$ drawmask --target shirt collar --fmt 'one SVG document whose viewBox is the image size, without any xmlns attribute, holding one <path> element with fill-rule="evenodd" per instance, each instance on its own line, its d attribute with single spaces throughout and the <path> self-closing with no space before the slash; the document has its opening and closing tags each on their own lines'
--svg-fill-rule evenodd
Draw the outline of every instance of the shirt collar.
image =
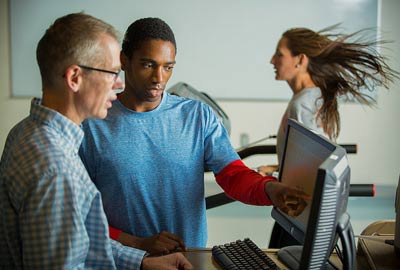
<svg viewBox="0 0 400 270">
<path fill-rule="evenodd" d="M 46 125 L 55 130 L 63 136 L 70 143 L 73 148 L 75 153 L 77 153 L 81 144 L 83 139 L 84 133 L 81 127 L 65 116 L 58 112 L 47 107 L 41 105 L 42 101 L 40 98 L 33 98 L 31 102 L 30 116 L 34 121 L 38 121 L 45 125 Z"/>
</svg>

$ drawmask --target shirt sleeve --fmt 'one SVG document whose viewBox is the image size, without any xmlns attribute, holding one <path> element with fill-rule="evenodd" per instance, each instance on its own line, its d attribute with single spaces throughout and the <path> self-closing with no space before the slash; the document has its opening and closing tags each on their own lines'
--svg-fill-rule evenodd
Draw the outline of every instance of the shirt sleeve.
<svg viewBox="0 0 400 270">
<path fill-rule="evenodd" d="M 289 118 L 294 119 L 313 129 L 316 129 L 316 121 L 315 123 L 316 116 L 316 112 L 312 110 L 312 108 L 306 106 L 307 104 L 300 103 L 301 100 L 298 101 L 293 103 L 288 116 Z"/>
<path fill-rule="evenodd" d="M 120 235 L 122 231 L 113 227 L 109 226 L 109 234 L 111 239 L 116 240 L 117 240 Z"/>
<path fill-rule="evenodd" d="M 146 252 L 141 250 L 122 245 L 122 244 L 114 240 L 111 240 L 112 249 L 113 255 L 117 269 L 120 270 L 139 270 L 141 266 L 142 261 L 146 254 Z"/>
<path fill-rule="evenodd" d="M 235 160 L 222 169 L 223 170 L 216 175 L 216 181 L 223 189 L 228 196 L 234 199 L 242 202 L 247 204 L 258 205 L 270 205 L 272 204 L 264 189 L 265 183 L 271 181 L 277 181 L 277 179 L 271 176 L 262 176 L 258 173 L 250 169 L 240 160 Z"/>
<path fill-rule="evenodd" d="M 203 114 L 205 118 L 205 129 L 204 152 L 204 157 L 206 168 L 214 172 L 214 174 L 219 174 L 227 165 L 236 160 L 241 158 L 239 156 L 233 147 L 229 138 L 229 135 L 221 121 L 210 107 L 205 104 L 203 106 Z"/>
<path fill-rule="evenodd" d="M 101 267 L 105 269 L 110 269 L 139 270 L 146 252 L 125 246 L 109 238 L 107 228 L 106 219 L 102 207 L 101 200 L 97 200 L 100 194 L 91 194 L 96 197 L 86 197 L 90 202 L 84 205 L 77 198 L 83 199 L 84 195 L 77 192 L 70 176 L 60 175 L 48 175 L 37 186 L 33 186 L 26 196 L 26 200 L 20 211 L 20 229 L 21 239 L 24 244 L 21 251 L 24 265 L 27 269 L 81 269 Z"/>
<path fill-rule="evenodd" d="M 20 217 L 19 228 L 23 244 L 22 255 L 24 259 L 24 268 L 29 269 L 79 269 L 85 267 L 90 244 L 90 240 L 85 225 L 81 209 L 78 204 L 76 194 L 69 178 L 64 175 L 48 175 L 28 191 L 25 197 L 25 201 L 23 207 L 20 211 Z"/>
<path fill-rule="evenodd" d="M 321 98 L 321 91 L 317 88 L 308 88 L 295 95 L 292 99 L 288 106 L 288 117 L 296 120 L 303 124 L 310 129 L 324 135 L 324 131 L 319 119 L 317 119 L 318 111 L 322 105 L 323 101 Z"/>
</svg>

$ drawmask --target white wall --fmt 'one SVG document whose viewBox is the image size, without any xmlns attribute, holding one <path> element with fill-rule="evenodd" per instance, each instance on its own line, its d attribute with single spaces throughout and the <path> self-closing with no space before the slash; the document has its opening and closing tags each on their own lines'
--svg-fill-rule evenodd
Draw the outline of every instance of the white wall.
<svg viewBox="0 0 400 270">
<path fill-rule="evenodd" d="M 374 109 L 353 104 L 341 104 L 342 130 L 338 143 L 356 143 L 358 147 L 358 154 L 349 156 L 350 164 L 352 168 L 352 183 L 373 183 L 391 185 L 396 185 L 400 170 L 400 82 L 396 82 L 389 91 L 383 89 L 379 89 L 378 107 Z M 282 114 L 286 106 L 286 102 L 234 102 L 223 101 L 219 103 L 231 118 L 232 126 L 231 140 L 235 146 L 239 146 L 239 135 L 246 132 L 252 141 L 270 134 L 275 134 Z M 3 150 L 5 140 L 10 128 L 29 113 L 30 99 L 18 99 L 10 97 L 10 55 L 8 26 L 8 8 L 6 0 L 1 0 L 0 7 L 0 135 L 0 151 Z M 400 19 L 397 13 L 400 9 L 400 0 L 382 0 L 382 28 L 385 32 L 385 38 L 396 41 L 389 45 L 391 52 L 390 65 L 400 71 Z M 271 67 L 270 73 L 264 75 L 266 80 L 273 80 L 273 72 Z M 255 165 L 265 158 L 258 158 Z M 248 81 L 252 78 L 243 78 Z M 24 79 L 23 74 L 20 79 Z M 286 91 L 290 91 L 288 86 Z"/>
<path fill-rule="evenodd" d="M 205 90 L 212 96 L 229 100 L 241 98 L 243 100 L 289 100 L 291 93 L 285 90 L 286 86 L 273 80 L 266 80 L 265 76 L 270 70 L 266 63 L 270 53 L 275 50 L 276 42 L 284 31 L 294 25 L 319 29 L 341 22 L 341 27 L 347 31 L 356 31 L 361 28 L 377 26 L 377 7 L 380 0 L 303 0 L 299 1 L 287 0 L 272 1 L 258 0 L 217 0 L 188 1 L 176 0 L 148 0 L 144 2 L 128 0 L 96 0 L 96 6 L 90 1 L 36 0 L 14 0 L 9 2 L 12 52 L 12 92 L 16 97 L 39 95 L 40 79 L 38 75 L 39 71 L 35 58 L 35 46 L 48 24 L 56 18 L 67 13 L 83 11 L 105 20 L 114 25 L 122 34 L 134 19 L 148 16 L 164 18 L 174 30 L 178 45 L 177 65 L 174 69 L 174 75 L 170 80 L 170 86 L 183 80 L 200 89 Z M 313 10 L 313 16 L 297 10 Z M 22 72 L 26 80 L 16 80 Z M 117 6 L 124 6 L 117 12 L 111 12 Z M 29 35 L 25 30 L 29 24 Z M 242 78 L 253 78 L 248 80 Z"/>
<path fill-rule="evenodd" d="M 8 32 L 9 26 L 7 0 L 0 0 L 0 60 L 1 58 L 0 67 L 0 149 L 2 153 L 6 137 L 11 127 L 29 113 L 29 100 L 25 99 L 10 99 L 11 92 L 10 83 L 10 59 L 9 36 Z"/>
</svg>

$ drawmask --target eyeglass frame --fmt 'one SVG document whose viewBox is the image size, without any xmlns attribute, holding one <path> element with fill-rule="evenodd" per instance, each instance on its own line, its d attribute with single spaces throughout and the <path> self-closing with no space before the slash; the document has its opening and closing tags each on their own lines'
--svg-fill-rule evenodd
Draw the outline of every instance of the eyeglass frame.
<svg viewBox="0 0 400 270">
<path fill-rule="evenodd" d="M 101 72 L 105 73 L 112 74 L 116 77 L 114 77 L 114 82 L 116 81 L 120 74 L 121 70 L 121 69 L 117 71 L 118 72 L 102 69 L 96 68 L 83 65 L 77 65 L 81 68 L 89 70 Z"/>
</svg>

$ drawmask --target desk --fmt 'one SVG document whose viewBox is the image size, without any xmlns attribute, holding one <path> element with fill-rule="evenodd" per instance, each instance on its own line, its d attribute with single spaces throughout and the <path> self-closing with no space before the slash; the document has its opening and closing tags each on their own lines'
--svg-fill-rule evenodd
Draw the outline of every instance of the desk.
<svg viewBox="0 0 400 270">
<path fill-rule="evenodd" d="M 400 269 L 400 259 L 395 256 L 394 250 L 394 246 L 379 241 L 368 239 L 359 239 L 358 244 L 358 251 L 357 258 L 359 262 L 358 269 L 369 270 L 396 270 Z M 384 240 L 393 240 L 395 235 L 387 235 L 385 236 L 373 236 L 373 238 Z"/>
<path fill-rule="evenodd" d="M 400 269 L 400 259 L 395 257 L 393 246 L 377 241 L 374 239 L 358 239 L 357 258 L 357 270 L 389 270 Z M 221 269 L 217 263 L 213 260 L 211 250 L 210 248 L 203 249 L 190 249 L 183 253 L 192 264 L 196 270 L 219 270 Z M 394 239 L 394 220 L 386 220 L 382 221 L 376 222 L 368 226 L 361 234 L 380 239 Z M 288 269 L 283 263 L 278 260 L 277 253 L 278 249 L 267 249 L 262 250 L 267 253 L 282 270 Z M 331 261 L 337 266 L 341 266 L 340 260 L 334 252 L 331 257 Z"/>
<path fill-rule="evenodd" d="M 390 252 L 393 252 L 393 247 L 388 245 L 383 248 L 379 246 L 380 242 L 366 240 L 365 248 L 369 248 L 374 251 L 378 254 L 378 260 L 377 261 L 381 264 L 376 267 L 370 267 L 371 259 L 368 259 L 366 254 L 363 249 L 359 248 L 360 249 L 357 255 L 357 269 L 360 270 L 378 270 L 383 269 L 387 270 L 396 269 L 400 269 L 400 261 L 397 260 L 397 265 L 392 265 L 396 262 L 394 259 L 388 260 L 379 256 L 384 256 L 386 251 L 390 248 Z M 187 259 L 191 262 L 195 270 L 221 270 L 218 264 L 213 260 L 211 250 L 209 247 L 204 249 L 190 249 L 183 253 Z M 273 261 L 277 264 L 280 269 L 284 270 L 288 270 L 287 266 L 278 260 L 277 253 L 278 249 L 267 249 L 269 250 L 264 250 Z M 331 255 L 331 261 L 337 266 L 341 265 L 340 261 L 336 254 Z M 365 242 L 364 239 L 360 239 L 361 242 Z"/>
<path fill-rule="evenodd" d="M 191 262 L 195 270 L 221 270 L 218 264 L 213 260 L 211 250 L 209 247 L 204 249 L 190 249 L 183 253 L 187 259 Z M 278 260 L 277 253 L 278 249 L 270 249 L 266 250 L 262 250 L 278 265 L 278 267 L 283 270 L 289 269 L 285 265 Z M 338 257 L 336 255 L 332 255 L 332 258 L 331 258 L 336 265 L 340 265 Z"/>
<path fill-rule="evenodd" d="M 360 238 L 358 241 L 357 255 L 358 269 L 373 270 L 391 270 L 400 269 L 400 258 L 395 257 L 394 247 L 383 242 L 385 240 L 394 240 L 395 220 L 386 220 L 384 221 L 380 221 L 370 224 L 361 234 L 371 238 Z"/>
</svg>

